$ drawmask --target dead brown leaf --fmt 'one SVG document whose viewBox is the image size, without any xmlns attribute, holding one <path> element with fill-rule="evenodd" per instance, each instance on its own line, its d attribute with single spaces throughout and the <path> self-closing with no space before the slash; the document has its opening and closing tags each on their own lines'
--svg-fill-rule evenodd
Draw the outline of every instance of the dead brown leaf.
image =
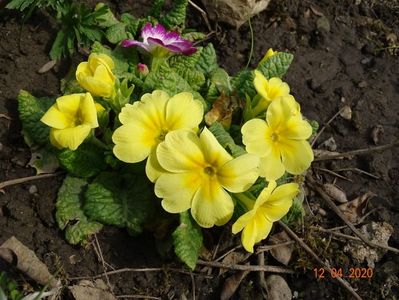
<svg viewBox="0 0 399 300">
<path fill-rule="evenodd" d="M 51 287 L 58 287 L 60 283 L 49 271 L 46 265 L 38 259 L 34 252 L 21 243 L 20 241 L 13 236 L 4 242 L 1 246 L 1 248 L 10 249 L 8 250 L 1 250 L 8 253 L 8 258 L 12 250 L 12 256 L 16 256 L 16 268 L 28 276 L 33 280 L 39 284 L 43 285 L 47 285 Z M 7 262 L 11 263 L 10 261 Z"/>
<path fill-rule="evenodd" d="M 346 194 L 342 189 L 335 185 L 330 183 L 325 183 L 327 184 L 323 184 L 323 188 L 326 193 L 336 201 L 340 203 L 344 203 L 348 202 L 348 200 Z"/>
<path fill-rule="evenodd" d="M 270 251 L 271 254 L 276 260 L 285 265 L 289 265 L 288 264 L 292 256 L 293 250 L 294 250 L 294 246 L 295 245 L 292 244 L 288 245 L 280 246 L 276 248 L 272 248 Z M 270 242 L 273 244 L 280 244 L 286 242 L 291 241 L 291 239 L 285 231 L 284 231 L 277 233 L 270 236 Z"/>
<path fill-rule="evenodd" d="M 350 222 L 355 224 L 359 222 L 364 215 L 366 208 L 368 200 L 373 197 L 377 195 L 369 191 L 361 196 L 358 197 L 346 203 L 339 205 L 339 208 L 347 218 Z"/>
<path fill-rule="evenodd" d="M 42 74 L 48 72 L 50 70 L 56 65 L 57 61 L 58 60 L 50 60 L 50 61 L 44 64 L 38 71 L 39 74 Z"/>
<path fill-rule="evenodd" d="M 94 283 L 90 281 L 86 280 L 82 280 L 76 285 L 68 287 L 72 294 L 75 300 L 99 300 L 97 299 L 106 300 L 116 300 L 117 298 L 112 294 L 104 289 L 106 287 L 105 283 L 101 280 Z"/>
<path fill-rule="evenodd" d="M 229 128 L 231 124 L 233 112 L 236 109 L 240 107 L 237 99 L 233 96 L 229 96 L 222 94 L 215 101 L 212 105 L 212 109 L 206 113 L 204 119 L 205 123 L 209 126 L 216 122 L 220 122 L 225 128 Z"/>
<path fill-rule="evenodd" d="M 220 299 L 223 300 L 227 300 L 231 298 L 234 294 L 242 281 L 246 276 L 249 272 L 250 271 L 240 271 L 231 276 L 225 280 L 221 293 Z M 246 264 L 249 265 L 249 263 Z"/>
<path fill-rule="evenodd" d="M 314 15 L 315 13 L 315 15 L 320 17 L 324 16 L 324 14 L 320 9 L 320 8 L 314 5 L 310 5 L 310 8 Z"/>
</svg>

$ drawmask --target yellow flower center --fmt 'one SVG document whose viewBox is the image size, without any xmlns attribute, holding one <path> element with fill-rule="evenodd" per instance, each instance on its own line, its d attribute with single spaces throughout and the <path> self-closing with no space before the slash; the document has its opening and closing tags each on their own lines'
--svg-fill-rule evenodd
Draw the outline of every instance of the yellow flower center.
<svg viewBox="0 0 399 300">
<path fill-rule="evenodd" d="M 277 142 L 279 138 L 277 134 L 276 133 L 272 133 L 271 138 L 272 142 Z"/>
<path fill-rule="evenodd" d="M 160 142 L 164 141 L 165 137 L 168 132 L 168 130 L 162 129 L 159 134 L 157 138 L 158 141 Z"/>
<path fill-rule="evenodd" d="M 216 173 L 216 171 L 214 167 L 212 166 L 208 166 L 206 167 L 205 167 L 203 171 L 204 171 L 204 173 L 210 177 L 213 177 Z"/>
</svg>

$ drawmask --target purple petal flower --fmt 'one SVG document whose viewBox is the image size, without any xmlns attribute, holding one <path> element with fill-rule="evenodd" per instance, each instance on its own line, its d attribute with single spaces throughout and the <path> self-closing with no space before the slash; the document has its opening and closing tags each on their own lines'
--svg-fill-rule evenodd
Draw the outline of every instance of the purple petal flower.
<svg viewBox="0 0 399 300">
<path fill-rule="evenodd" d="M 121 43 L 123 47 L 138 46 L 144 49 L 149 52 L 153 52 L 154 48 L 160 47 L 164 48 L 174 53 L 181 53 L 185 55 L 189 55 L 194 54 L 197 50 L 190 41 L 183 39 L 178 33 L 174 32 L 169 32 L 160 24 L 155 25 L 154 27 L 148 22 L 143 28 L 141 34 L 143 41 L 141 42 L 134 40 L 125 40 Z"/>
</svg>

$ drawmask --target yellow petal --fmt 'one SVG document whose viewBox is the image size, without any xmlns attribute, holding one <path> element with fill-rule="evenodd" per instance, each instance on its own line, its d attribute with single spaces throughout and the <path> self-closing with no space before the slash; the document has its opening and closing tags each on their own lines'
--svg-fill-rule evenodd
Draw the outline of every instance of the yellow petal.
<svg viewBox="0 0 399 300">
<path fill-rule="evenodd" d="M 303 120 L 301 116 L 297 116 L 299 117 L 293 117 L 288 120 L 286 124 L 286 128 L 281 133 L 281 134 L 284 138 L 298 140 L 305 140 L 309 138 L 311 136 L 312 132 L 312 127 L 307 121 Z"/>
<path fill-rule="evenodd" d="M 271 57 L 277 54 L 278 53 L 277 51 L 273 51 L 273 49 L 271 48 L 269 48 L 262 59 L 259 63 L 258 65 L 260 65 L 262 64 L 266 61 Z"/>
<path fill-rule="evenodd" d="M 259 213 L 257 213 L 253 221 L 256 225 L 257 231 L 255 237 L 255 243 L 257 243 L 262 240 L 266 238 L 270 232 L 270 231 L 272 227 L 272 222 L 265 218 L 263 214 Z"/>
<path fill-rule="evenodd" d="M 266 120 L 269 126 L 274 129 L 278 129 L 281 126 L 285 126 L 285 123 L 292 117 L 293 113 L 291 105 L 289 105 L 289 102 L 285 101 L 284 98 L 277 101 L 273 101 L 269 106 L 266 115 Z"/>
<path fill-rule="evenodd" d="M 139 162 L 143 160 L 149 155 L 151 150 L 154 145 L 154 138 L 153 133 L 145 128 L 129 123 L 122 126 L 116 129 L 112 137 L 112 139 L 115 145 L 113 149 L 113 152 L 118 159 L 125 162 L 132 163 Z"/>
<path fill-rule="evenodd" d="M 85 89 L 91 93 L 95 96 L 106 97 L 110 97 L 112 94 L 114 88 L 113 84 L 111 84 L 107 82 L 101 81 L 94 77 L 85 77 L 80 79 L 79 84 Z"/>
<path fill-rule="evenodd" d="M 175 174 L 163 173 L 157 180 L 155 184 L 155 192 L 156 196 L 163 199 L 161 204 L 164 209 L 168 212 L 173 213 L 179 213 L 188 210 L 190 207 L 194 196 L 198 189 L 201 182 L 201 177 L 196 173 L 187 173 Z"/>
<path fill-rule="evenodd" d="M 249 224 L 245 227 L 242 233 L 241 240 L 244 247 L 247 251 L 253 253 L 253 248 L 254 244 L 266 238 L 270 232 L 272 227 L 272 223 L 267 220 L 264 216 L 260 214 L 256 214 Z"/>
<path fill-rule="evenodd" d="M 265 177 L 267 181 L 273 180 L 277 180 L 279 178 L 284 174 L 285 170 L 284 166 L 281 160 L 279 153 L 275 151 L 271 151 L 268 156 L 262 157 L 260 159 L 260 165 L 259 172 L 261 177 Z"/>
<path fill-rule="evenodd" d="M 115 78 L 113 74 L 103 65 L 99 65 L 95 71 L 93 77 L 97 80 L 101 82 L 107 83 L 112 86 L 114 84 Z"/>
<path fill-rule="evenodd" d="M 42 122 L 47 125 L 53 128 L 58 129 L 62 129 L 66 128 L 71 127 L 74 125 L 74 120 L 70 115 L 60 112 L 56 104 L 52 106 L 51 106 L 46 113 L 42 116 L 41 121 Z"/>
<path fill-rule="evenodd" d="M 260 209 L 259 207 L 259 212 L 266 216 L 266 217 L 270 222 L 274 222 L 282 218 L 289 210 L 292 204 L 293 199 L 299 191 L 299 186 L 295 183 L 289 183 L 280 186 L 276 188 L 264 203 Z"/>
<path fill-rule="evenodd" d="M 154 146 L 151 151 L 149 155 L 147 160 L 145 169 L 147 177 L 149 178 L 151 182 L 155 182 L 159 177 L 162 174 L 166 172 L 160 165 L 156 156 L 156 146 Z"/>
<path fill-rule="evenodd" d="M 112 59 L 112 58 L 105 54 L 101 53 L 99 54 L 95 53 L 91 53 L 89 57 L 88 62 L 93 73 L 94 73 L 97 68 L 101 65 L 105 66 L 111 71 L 114 67 L 114 63 Z"/>
<path fill-rule="evenodd" d="M 259 175 L 259 159 L 257 156 L 249 154 L 244 154 L 224 164 L 220 170 L 218 170 L 217 175 L 219 181 L 221 185 L 229 191 L 235 193 L 239 193 L 247 190 L 255 182 Z"/>
<path fill-rule="evenodd" d="M 78 126 L 70 128 L 62 129 L 53 129 L 53 137 L 56 143 L 64 148 L 68 148 L 71 150 L 76 150 L 78 147 L 85 139 L 89 134 L 91 130 L 90 126 L 84 125 L 78 125 Z"/>
<path fill-rule="evenodd" d="M 268 96 L 267 90 L 268 90 L 269 85 L 268 81 L 260 71 L 256 70 L 255 71 L 254 85 L 256 90 L 261 96 L 263 98 L 267 100 L 269 99 Z"/>
<path fill-rule="evenodd" d="M 89 64 L 88 62 L 83 62 L 79 64 L 76 70 L 76 72 L 75 74 L 77 79 L 80 85 L 79 78 L 90 76 L 90 77 L 94 75 L 90 69 Z M 79 77 L 78 75 L 79 73 Z"/>
<path fill-rule="evenodd" d="M 268 201 L 270 196 L 277 185 L 275 181 L 274 180 L 270 180 L 272 181 L 269 181 L 268 186 L 262 190 L 255 202 L 253 209 L 256 210 L 261 206 L 267 201 Z"/>
<path fill-rule="evenodd" d="M 83 93 L 79 93 L 75 94 L 72 94 L 59 97 L 56 101 L 57 102 L 57 106 L 60 111 L 61 112 L 71 116 L 75 117 L 79 109 L 81 104 L 81 100 L 85 98 L 87 94 Z"/>
<path fill-rule="evenodd" d="M 49 140 L 50 138 L 50 143 L 55 147 L 59 149 L 61 149 L 64 147 L 58 143 L 54 137 L 54 131 L 58 130 L 56 129 L 51 128 L 50 131 Z"/>
<path fill-rule="evenodd" d="M 205 163 L 199 140 L 194 132 L 183 130 L 177 130 L 168 133 L 165 138 L 165 141 L 159 144 L 156 151 L 159 164 L 166 170 L 170 172 L 174 172 L 178 173 L 185 172 L 205 167 Z"/>
<path fill-rule="evenodd" d="M 193 99 L 193 95 L 188 92 L 184 92 L 176 95 L 169 99 L 166 108 L 166 125 L 169 130 L 181 129 L 185 128 L 190 129 L 197 127 L 201 123 L 203 116 L 203 106 L 200 102 Z"/>
<path fill-rule="evenodd" d="M 268 96 L 270 100 L 275 100 L 279 98 L 280 97 L 286 96 L 290 93 L 290 89 L 288 84 L 282 81 L 279 77 L 273 77 L 269 79 L 269 83 Z"/>
<path fill-rule="evenodd" d="M 99 126 L 97 118 L 97 111 L 96 106 L 92 97 L 90 93 L 86 93 L 85 97 L 81 100 L 80 108 L 80 112 L 82 120 L 82 123 L 90 127 L 91 128 L 95 128 Z"/>
<path fill-rule="evenodd" d="M 252 210 L 251 210 L 240 216 L 232 226 L 232 233 L 235 234 L 236 234 L 244 229 L 243 228 L 247 226 L 252 220 L 256 211 Z"/>
<path fill-rule="evenodd" d="M 232 160 L 232 156 L 221 146 L 214 135 L 205 127 L 204 128 L 200 135 L 201 148 L 207 162 L 208 163 L 215 167 L 220 167 L 229 161 Z"/>
<path fill-rule="evenodd" d="M 224 190 L 217 181 L 207 178 L 202 180 L 201 185 L 194 196 L 191 208 L 191 213 L 193 217 L 200 226 L 205 228 L 209 228 L 215 225 L 221 226 L 229 221 L 233 213 L 234 205 L 230 195 Z"/>
<path fill-rule="evenodd" d="M 270 152 L 270 148 L 266 141 L 266 135 L 268 127 L 266 121 L 259 119 L 252 119 L 247 122 L 243 125 L 241 130 L 243 143 L 246 147 L 246 151 L 257 155 L 261 157 L 266 155 Z"/>
<path fill-rule="evenodd" d="M 310 165 L 314 158 L 312 149 L 307 141 L 303 140 L 298 141 L 294 140 L 284 140 L 279 147 L 281 152 L 282 162 L 286 170 L 290 173 L 296 175 L 300 174 L 310 167 Z"/>
</svg>

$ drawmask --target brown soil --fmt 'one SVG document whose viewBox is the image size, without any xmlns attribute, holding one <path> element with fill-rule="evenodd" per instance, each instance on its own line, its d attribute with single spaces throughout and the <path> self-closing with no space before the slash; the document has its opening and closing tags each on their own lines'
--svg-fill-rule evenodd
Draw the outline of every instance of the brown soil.
<svg viewBox="0 0 399 300">
<path fill-rule="evenodd" d="M 292 93 L 301 104 L 304 116 L 317 121 L 322 125 L 345 104 L 352 108 L 352 119 L 348 121 L 339 116 L 328 126 L 316 144 L 315 148 L 332 136 L 339 152 L 391 143 L 399 138 L 399 62 L 398 58 L 399 10 L 390 1 L 362 1 L 358 6 L 351 0 L 329 1 L 315 1 L 284 0 L 272 5 L 266 11 L 252 19 L 254 34 L 254 54 L 250 64 L 254 67 L 267 48 L 294 53 L 295 58 L 285 79 L 290 85 Z M 34 170 L 26 166 L 30 156 L 30 150 L 24 143 L 17 114 L 16 96 L 21 88 L 38 96 L 59 95 L 59 79 L 64 76 L 71 62 L 67 60 L 57 64 L 56 68 L 44 74 L 36 72 L 49 60 L 48 52 L 56 32 L 53 24 L 39 11 L 22 28 L 19 36 L 21 17 L 3 9 L 0 15 L 0 181 L 34 175 Z M 9 187 L 0 194 L 0 244 L 13 235 L 30 248 L 47 264 L 51 272 L 61 274 L 67 284 L 76 283 L 71 277 L 92 276 L 103 272 L 103 267 L 91 243 L 87 247 L 71 246 L 65 241 L 63 232 L 58 229 L 54 216 L 56 192 L 63 178 L 57 177 Z M 350 159 L 313 163 L 313 170 L 323 182 L 336 182 L 351 199 L 370 191 L 378 195 L 371 199 L 368 209 L 379 208 L 365 220 L 386 221 L 395 228 L 389 244 L 399 247 L 399 175 L 398 148 L 392 148 L 380 153 L 370 153 Z M 171 299 L 192 298 L 192 285 L 195 286 L 196 299 L 218 298 L 225 280 L 232 272 L 218 276 L 219 270 L 213 269 L 211 278 L 201 275 L 194 277 L 194 285 L 189 275 L 173 271 L 134 273 L 121 273 L 109 277 L 116 295 L 138 294 Z M 157 253 L 154 238 L 149 234 L 131 238 L 124 230 L 106 227 L 98 236 L 105 261 L 115 268 L 158 267 L 173 264 L 176 269 L 183 270 L 173 257 L 160 257 Z M 391 299 L 398 293 L 399 257 L 388 252 L 374 268 L 374 277 L 370 280 L 349 281 L 364 299 Z M 249 55 L 251 38 L 249 27 L 245 25 L 237 31 L 222 24 L 218 33 L 212 40 L 218 52 L 220 64 L 233 74 L 245 66 Z M 286 276 L 292 291 L 297 291 L 299 299 L 349 299 L 348 293 L 331 278 L 317 281 L 310 269 L 297 268 L 296 276 Z M 315 222 L 329 228 L 343 224 L 313 193 L 308 198 L 310 208 L 320 205 L 327 211 L 327 216 L 309 216 L 309 222 Z M 263 298 L 254 273 L 244 280 L 236 294 L 236 299 Z M 111 7 L 118 13 L 127 11 L 140 16 L 149 8 L 145 1 L 111 1 Z M 206 235 L 207 249 L 213 252 L 219 238 L 226 239 L 227 234 L 216 228 Z M 200 14 L 190 8 L 189 26 L 206 30 Z M 347 181 L 322 172 L 319 168 L 334 170 L 345 168 L 353 169 L 339 173 L 353 180 Z M 378 126 L 382 128 L 376 142 L 372 138 L 372 132 Z M 239 240 L 221 241 L 225 247 L 233 247 Z M 375 175 L 378 179 L 356 172 L 355 167 Z M 350 261 L 348 265 L 335 267 L 358 267 L 366 265 Z M 320 267 L 308 256 L 308 266 Z M 298 254 L 290 266 L 298 267 Z M 322 257 L 322 249 L 314 249 Z M 217 253 L 222 254 L 224 250 L 222 246 Z M 345 243 L 336 242 L 341 248 Z M 256 264 L 256 256 L 250 260 Z M 273 264 L 278 262 L 267 260 Z"/>
</svg>

